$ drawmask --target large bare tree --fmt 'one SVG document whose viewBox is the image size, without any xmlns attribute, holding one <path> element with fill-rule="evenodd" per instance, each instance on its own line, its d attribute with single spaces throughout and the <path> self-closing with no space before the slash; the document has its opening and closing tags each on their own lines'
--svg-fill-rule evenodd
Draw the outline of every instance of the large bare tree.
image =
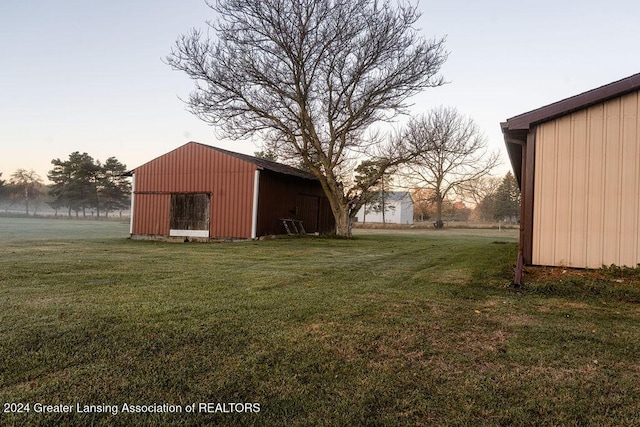
<svg viewBox="0 0 640 427">
<path fill-rule="evenodd" d="M 225 136 L 240 139 L 258 135 L 280 157 L 302 165 L 320 180 L 335 218 L 338 235 L 350 236 L 352 219 L 362 203 L 359 197 L 364 186 L 376 184 L 387 168 L 406 160 L 407 152 L 396 146 L 384 155 L 373 155 L 370 150 L 377 143 L 368 136 L 371 126 L 377 122 L 391 119 L 408 108 L 408 98 L 426 88 L 438 86 L 444 83 L 439 71 L 447 56 L 443 39 L 428 40 L 420 36 L 415 24 L 420 15 L 415 6 L 407 2 L 367 0 L 221 0 L 209 4 L 219 18 L 210 24 L 207 33 L 195 29 L 179 37 L 166 62 L 175 69 L 185 71 L 195 82 L 195 90 L 186 101 L 190 110 L 205 122 L 218 126 Z M 352 180 L 356 159 L 375 162 L 379 171 L 366 182 Z"/>
<path fill-rule="evenodd" d="M 411 186 L 431 189 L 437 210 L 435 225 L 438 229 L 443 226 L 442 217 L 442 206 L 447 197 L 454 193 L 462 195 L 466 184 L 490 174 L 493 168 L 499 164 L 500 158 L 498 152 L 489 152 L 484 136 L 472 119 L 461 114 L 455 108 L 445 107 L 437 107 L 426 114 L 412 119 L 407 125 L 403 134 L 407 143 L 427 149 L 420 149 L 417 155 L 406 167 L 404 175 Z"/>
</svg>

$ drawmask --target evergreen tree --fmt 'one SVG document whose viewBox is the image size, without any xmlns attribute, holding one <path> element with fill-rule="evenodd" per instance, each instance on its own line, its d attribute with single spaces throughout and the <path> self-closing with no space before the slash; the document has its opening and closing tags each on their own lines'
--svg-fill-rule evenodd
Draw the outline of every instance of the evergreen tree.
<svg viewBox="0 0 640 427">
<path fill-rule="evenodd" d="M 98 190 L 98 206 L 103 209 L 106 217 L 111 212 L 128 207 L 129 201 L 129 196 L 131 189 L 130 183 L 125 175 L 126 171 L 126 165 L 121 163 L 114 157 L 110 157 L 101 167 Z"/>
<path fill-rule="evenodd" d="M 93 158 L 86 153 L 81 154 L 77 151 L 69 154 L 69 160 L 65 161 L 58 159 L 51 160 L 55 168 L 48 172 L 48 178 L 54 183 L 51 189 L 51 195 L 55 198 L 50 204 L 52 208 L 57 209 L 63 206 L 67 206 L 70 217 L 72 210 L 76 212 L 76 217 L 81 210 L 86 217 L 86 208 L 97 207 L 97 179 L 100 166 Z"/>
<path fill-rule="evenodd" d="M 71 183 L 73 176 L 73 170 L 69 161 L 63 161 L 58 158 L 51 161 L 54 166 L 47 174 L 48 178 L 52 183 L 49 187 L 49 194 L 53 199 L 48 203 L 56 212 L 63 207 L 68 207 L 68 215 L 71 216 L 72 204 L 72 196 Z"/>
<path fill-rule="evenodd" d="M 518 184 L 513 174 L 509 171 L 505 176 L 503 180 L 495 194 L 495 219 L 500 220 L 506 219 L 510 222 L 513 218 L 518 222 L 520 213 L 520 192 Z"/>
<path fill-rule="evenodd" d="M 69 217 L 74 210 L 77 217 L 81 211 L 86 217 L 86 209 L 95 209 L 98 217 L 103 209 L 107 215 L 117 209 L 121 209 L 127 206 L 130 189 L 130 185 L 124 175 L 126 171 L 126 165 L 122 164 L 114 157 L 110 157 L 103 165 L 86 153 L 80 153 L 76 151 L 70 154 L 68 160 L 64 161 L 57 159 L 51 160 L 54 167 L 47 175 L 52 184 L 49 191 L 53 199 L 49 204 L 52 208 L 57 210 L 63 207 L 67 207 Z"/>
</svg>

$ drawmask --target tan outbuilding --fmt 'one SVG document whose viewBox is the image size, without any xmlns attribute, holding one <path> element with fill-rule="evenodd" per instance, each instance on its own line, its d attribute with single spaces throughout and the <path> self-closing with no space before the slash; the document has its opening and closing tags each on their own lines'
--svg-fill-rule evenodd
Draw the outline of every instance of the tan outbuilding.
<svg viewBox="0 0 640 427">
<path fill-rule="evenodd" d="M 640 260 L 640 73 L 512 118 L 501 124 L 505 141 L 514 172 L 520 184 L 522 195 L 519 266 L 524 264 L 586 268 L 599 268 L 604 265 L 637 266 Z"/>
</svg>

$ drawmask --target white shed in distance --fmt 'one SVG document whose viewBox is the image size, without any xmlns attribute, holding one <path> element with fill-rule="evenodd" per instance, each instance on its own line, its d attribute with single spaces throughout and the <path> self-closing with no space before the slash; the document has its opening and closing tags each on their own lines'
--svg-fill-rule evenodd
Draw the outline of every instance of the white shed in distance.
<svg viewBox="0 0 640 427">
<path fill-rule="evenodd" d="M 414 203 L 409 192 L 386 192 L 381 194 L 375 202 L 369 204 L 365 204 L 358 212 L 356 218 L 358 222 L 363 223 L 409 224 L 413 224 L 413 207 Z"/>
</svg>

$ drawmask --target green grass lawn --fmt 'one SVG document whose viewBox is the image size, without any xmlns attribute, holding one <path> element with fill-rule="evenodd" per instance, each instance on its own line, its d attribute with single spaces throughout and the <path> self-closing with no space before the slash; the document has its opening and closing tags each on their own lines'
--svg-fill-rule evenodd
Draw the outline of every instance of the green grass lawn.
<svg viewBox="0 0 640 427">
<path fill-rule="evenodd" d="M 348 425 L 640 425 L 640 275 L 637 270 L 609 269 L 592 274 L 558 270 L 527 269 L 523 289 L 510 289 L 517 248 L 513 233 L 454 230 L 396 231 L 364 230 L 353 240 L 306 238 L 218 244 L 170 244 L 127 240 L 128 227 L 125 223 L 0 218 L 0 425 Z M 173 405 L 183 413 L 122 413 L 123 405 Z M 39 404 L 52 405 L 50 411 L 72 405 L 69 413 L 42 413 Z M 203 412 L 248 409 L 228 403 L 247 403 L 254 412 Z M 29 404 L 30 413 L 8 413 L 19 407 L 10 403 Z M 94 412 L 78 412 L 76 406 L 95 405 Z M 110 414 L 107 405 L 117 406 L 118 414 Z M 195 404 L 196 413 L 186 413 Z"/>
</svg>

